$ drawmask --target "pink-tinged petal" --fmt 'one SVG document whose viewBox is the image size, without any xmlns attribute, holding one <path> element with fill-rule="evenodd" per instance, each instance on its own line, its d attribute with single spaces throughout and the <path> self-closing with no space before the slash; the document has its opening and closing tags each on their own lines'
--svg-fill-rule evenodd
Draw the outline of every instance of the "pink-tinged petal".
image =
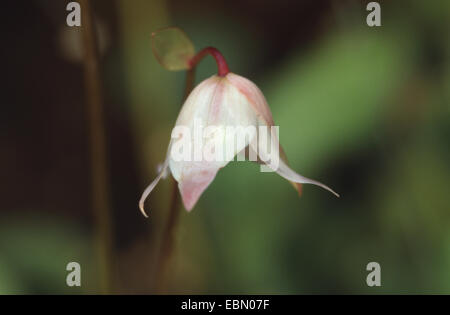
<svg viewBox="0 0 450 315">
<path fill-rule="evenodd" d="M 224 99 L 224 91 L 225 91 L 227 87 L 224 83 L 224 82 L 223 78 L 216 86 L 212 98 L 211 102 L 209 106 L 207 121 L 207 123 L 212 125 L 217 124 L 217 123 L 220 119 L 222 115 Z"/>
<path fill-rule="evenodd" d="M 242 94 L 246 96 L 255 113 L 265 121 L 267 125 L 272 126 L 274 125 L 273 117 L 271 111 L 265 98 L 263 94 L 259 88 L 255 84 L 249 80 L 241 76 L 237 75 L 233 73 L 229 73 L 226 77 L 229 82 L 239 90 Z"/>
<path fill-rule="evenodd" d="M 241 76 L 237 75 L 233 73 L 230 73 L 226 76 L 230 83 L 234 85 L 242 94 L 246 96 L 251 106 L 255 113 L 265 125 L 269 126 L 274 126 L 274 122 L 272 114 L 267 102 L 262 92 L 254 83 L 247 79 Z M 302 193 L 302 183 L 291 182 L 291 183 L 300 196 Z M 283 149 L 280 144 L 280 158 L 288 165 L 287 157 Z"/>
<path fill-rule="evenodd" d="M 217 173 L 218 169 L 216 168 L 203 168 L 200 166 L 197 168 L 193 168 L 188 172 L 184 172 L 182 178 L 179 182 L 179 189 L 182 197 L 183 203 L 187 211 L 191 211 L 197 202 L 201 195 L 214 179 Z"/>
<path fill-rule="evenodd" d="M 144 207 L 144 203 L 146 199 L 161 179 L 161 178 L 165 178 L 167 174 L 169 162 L 169 155 L 167 154 L 164 162 L 160 169 L 160 171 L 158 175 L 155 179 L 144 191 L 140 199 L 139 204 L 139 208 L 143 215 L 147 218 L 148 218 L 148 216 L 145 211 Z M 171 146 L 171 141 L 169 144 L 168 154 L 170 152 Z"/>
<path fill-rule="evenodd" d="M 262 123 L 268 126 L 274 126 L 274 120 L 269 106 L 261 90 L 251 81 L 243 77 L 230 73 L 226 78 L 248 98 L 250 104 Z M 309 179 L 298 174 L 289 168 L 286 154 L 280 144 L 278 142 L 280 157 L 280 168 L 276 170 L 278 174 L 289 180 L 300 196 L 302 193 L 302 183 L 314 184 L 324 188 L 330 191 L 337 196 L 339 195 L 322 183 Z M 277 137 L 275 141 L 278 141 Z M 293 176 L 294 173 L 297 176 Z"/>
<path fill-rule="evenodd" d="M 217 87 L 223 80 L 217 76 L 213 76 L 203 81 L 198 85 L 194 89 L 190 94 L 184 103 L 177 118 L 176 125 L 191 126 L 196 118 L 201 120 L 202 122 L 206 124 L 208 117 L 210 106 L 215 94 Z"/>
</svg>

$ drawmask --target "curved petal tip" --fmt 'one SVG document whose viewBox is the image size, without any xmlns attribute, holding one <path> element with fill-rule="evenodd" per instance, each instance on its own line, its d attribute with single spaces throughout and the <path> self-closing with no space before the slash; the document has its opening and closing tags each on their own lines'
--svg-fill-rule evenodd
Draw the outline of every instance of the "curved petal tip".
<svg viewBox="0 0 450 315">
<path fill-rule="evenodd" d="M 141 198 L 141 200 L 139 202 L 139 208 L 141 212 L 145 218 L 148 218 L 148 216 L 146 212 L 145 213 L 144 204 L 145 198 Z"/>
<path fill-rule="evenodd" d="M 340 195 L 333 190 L 329 187 L 319 182 L 318 182 L 315 181 L 310 183 L 321 187 L 327 190 L 333 194 L 337 197 L 340 198 Z"/>
<path fill-rule="evenodd" d="M 139 208 L 144 217 L 148 218 L 148 216 L 145 211 L 144 207 L 144 203 L 146 199 L 155 187 L 160 180 L 162 178 L 163 178 L 166 173 L 166 170 L 168 165 L 167 160 L 162 167 L 160 171 L 160 172 L 156 178 L 144 191 L 140 199 L 139 204 Z"/>
</svg>

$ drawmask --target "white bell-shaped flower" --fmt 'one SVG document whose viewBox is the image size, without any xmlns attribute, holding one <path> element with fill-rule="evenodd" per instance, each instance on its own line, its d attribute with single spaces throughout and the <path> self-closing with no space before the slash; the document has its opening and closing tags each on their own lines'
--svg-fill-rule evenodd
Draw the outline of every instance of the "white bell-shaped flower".
<svg viewBox="0 0 450 315">
<path fill-rule="evenodd" d="M 258 161 L 265 165 L 267 169 L 277 172 L 281 176 L 292 182 L 300 193 L 302 184 L 315 184 L 328 190 L 338 196 L 332 189 L 321 183 L 298 174 L 289 167 L 283 151 L 279 145 L 276 129 L 272 128 L 274 124 L 270 109 L 263 94 L 257 86 L 249 80 L 233 73 L 228 73 L 223 76 L 215 75 L 205 80 L 194 89 L 185 101 L 175 125 L 165 161 L 159 175 L 144 191 L 139 204 L 141 210 L 144 214 L 144 201 L 162 177 L 168 168 L 177 182 L 185 208 L 189 211 L 193 208 L 201 195 L 214 179 L 219 169 L 225 166 L 234 159 L 237 154 L 245 151 L 251 155 L 257 155 Z M 237 136 L 240 140 L 236 140 L 236 129 L 245 132 L 244 137 Z M 261 144 L 261 139 L 267 139 L 266 143 Z M 235 131 L 230 135 L 229 130 Z"/>
</svg>

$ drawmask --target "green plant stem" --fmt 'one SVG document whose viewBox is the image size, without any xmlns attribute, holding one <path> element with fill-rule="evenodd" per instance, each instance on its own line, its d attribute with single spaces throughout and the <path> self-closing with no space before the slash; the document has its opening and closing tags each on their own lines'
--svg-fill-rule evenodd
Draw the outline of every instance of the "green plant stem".
<svg viewBox="0 0 450 315">
<path fill-rule="evenodd" d="M 82 9 L 82 28 L 84 52 L 85 85 L 87 105 L 87 112 L 89 123 L 89 145 L 90 145 L 92 181 L 91 186 L 92 192 L 92 208 L 94 215 L 96 230 L 96 251 L 97 255 L 101 292 L 105 294 L 111 293 L 112 284 L 111 277 L 111 255 L 112 251 L 111 220 L 109 211 L 110 207 L 108 194 L 109 190 L 107 168 L 107 162 L 104 119 L 103 114 L 103 99 L 99 66 L 99 58 L 97 41 L 94 22 L 91 7 L 91 1 L 87 0 L 80 0 L 80 5 Z"/>
<path fill-rule="evenodd" d="M 170 264 L 174 248 L 175 238 L 175 233 L 180 210 L 179 207 L 179 195 L 177 182 L 172 177 L 171 187 L 172 185 L 171 194 L 171 198 L 169 206 L 169 215 L 166 227 L 163 233 L 162 242 L 156 269 L 157 270 L 156 291 L 158 293 L 165 293 L 167 276 L 166 278 L 167 270 Z M 191 69 L 187 71 L 186 78 L 186 83 L 183 101 L 187 98 L 193 89 L 195 78 L 195 69 Z"/>
</svg>

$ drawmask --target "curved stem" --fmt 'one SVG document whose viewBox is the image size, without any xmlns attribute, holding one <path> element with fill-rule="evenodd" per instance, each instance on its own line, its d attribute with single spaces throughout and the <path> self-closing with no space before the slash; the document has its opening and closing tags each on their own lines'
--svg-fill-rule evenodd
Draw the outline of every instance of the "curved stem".
<svg viewBox="0 0 450 315">
<path fill-rule="evenodd" d="M 206 47 L 198 53 L 191 59 L 189 63 L 192 69 L 196 68 L 195 67 L 205 56 L 210 55 L 214 58 L 217 64 L 218 68 L 218 75 L 222 77 L 227 75 L 230 72 L 227 64 L 225 59 L 221 53 L 220 52 L 220 51 L 213 47 Z"/>
</svg>

